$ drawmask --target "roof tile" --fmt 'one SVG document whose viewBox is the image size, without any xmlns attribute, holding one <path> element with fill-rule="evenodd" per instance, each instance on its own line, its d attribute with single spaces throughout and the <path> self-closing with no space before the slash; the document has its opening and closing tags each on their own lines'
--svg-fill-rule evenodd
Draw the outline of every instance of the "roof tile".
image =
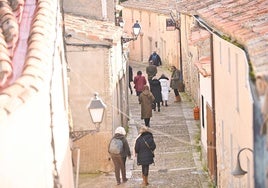
<svg viewBox="0 0 268 188">
<path fill-rule="evenodd" d="M 217 0 L 182 0 L 177 2 L 177 10 L 180 12 L 199 16 L 211 27 L 219 31 L 225 35 L 230 36 L 239 43 L 243 45 L 249 55 L 250 60 L 253 64 L 254 70 L 256 75 L 263 74 L 268 74 L 268 50 L 267 46 L 268 40 L 266 36 L 268 35 L 268 1 L 266 0 L 244 1 L 246 0 L 223 0 L 225 1 Z M 259 46 L 257 52 L 259 53 L 256 53 L 256 45 Z M 264 59 L 266 59 L 266 63 L 264 63 Z"/>
</svg>

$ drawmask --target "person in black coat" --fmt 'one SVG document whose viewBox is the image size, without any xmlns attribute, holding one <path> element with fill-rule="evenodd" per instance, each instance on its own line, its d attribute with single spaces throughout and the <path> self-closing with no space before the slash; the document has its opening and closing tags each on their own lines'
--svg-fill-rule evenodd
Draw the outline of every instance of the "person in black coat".
<svg viewBox="0 0 268 188">
<path fill-rule="evenodd" d="M 155 66 L 159 66 L 162 65 L 162 62 L 160 57 L 156 52 L 155 50 L 150 56 L 148 61 L 150 62 L 151 60 Z"/>
<path fill-rule="evenodd" d="M 153 80 L 149 80 L 150 88 L 150 90 L 155 98 L 153 106 L 154 111 L 156 111 L 156 105 L 158 109 L 158 112 L 160 112 L 160 104 L 162 101 L 162 95 L 161 90 L 162 92 L 161 85 L 161 84 L 159 80 L 155 78 L 151 79 Z"/>
<path fill-rule="evenodd" d="M 146 126 L 142 126 L 140 129 L 140 133 L 136 140 L 135 144 L 135 148 L 134 148 L 136 156 L 137 156 L 137 165 L 142 165 L 142 175 L 143 181 L 142 185 L 145 186 L 149 185 L 148 184 L 149 166 L 150 165 L 154 163 L 154 150 L 156 149 L 156 145 L 154 141 L 153 135 L 148 129 Z"/>
<path fill-rule="evenodd" d="M 131 66 L 129 66 L 129 88 L 132 96 L 133 92 L 132 87 L 131 85 L 131 82 L 133 82 L 133 71 Z"/>
</svg>

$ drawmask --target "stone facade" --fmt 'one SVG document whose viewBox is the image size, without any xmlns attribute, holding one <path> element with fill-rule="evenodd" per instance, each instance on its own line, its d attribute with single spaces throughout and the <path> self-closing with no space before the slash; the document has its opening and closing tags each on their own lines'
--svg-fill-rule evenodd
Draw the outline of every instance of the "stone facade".
<svg viewBox="0 0 268 188">
<path fill-rule="evenodd" d="M 118 126 L 122 126 L 126 127 L 128 123 L 128 102 L 127 97 L 128 93 L 127 72 L 127 62 L 123 57 L 120 38 L 122 31 L 120 27 L 115 26 L 113 22 L 101 21 L 89 19 L 82 17 L 65 14 L 66 34 L 69 36 L 67 40 L 67 57 L 70 70 L 69 74 L 70 80 L 69 95 L 72 112 L 72 123 L 73 131 L 89 130 L 93 130 L 93 134 L 89 134 L 74 142 L 74 147 L 80 148 L 80 159 L 75 151 L 73 156 L 76 162 L 80 162 L 79 168 L 76 164 L 76 169 L 83 173 L 95 172 L 100 171 L 104 172 L 111 171 L 113 166 L 107 150 L 110 138 L 113 136 L 114 131 Z M 100 132 L 94 131 L 96 129 L 91 119 L 86 107 L 93 96 L 96 91 L 106 105 L 103 121 L 100 125 Z M 79 27 L 83 24 L 83 28 Z"/>
<path fill-rule="evenodd" d="M 170 18 L 170 9 L 166 6 L 162 6 L 161 9 L 151 8 L 157 6 L 157 4 L 150 4 L 150 6 L 146 5 L 149 3 L 142 1 L 136 2 L 128 1 L 121 4 L 124 7 L 122 11 L 122 16 L 125 23 L 124 30 L 128 36 L 132 36 L 132 27 L 136 20 L 140 23 L 141 27 L 141 33 L 137 40 L 130 43 L 130 51 L 129 56 L 130 60 L 133 60 L 139 62 L 143 62 L 148 63 L 149 57 L 154 50 L 160 55 L 163 65 L 170 66 L 174 65 L 177 66 L 179 65 L 179 51 L 178 44 L 179 40 L 178 36 L 178 30 L 170 30 L 170 31 L 166 29 L 166 19 Z M 135 4 L 135 6 L 132 5 Z"/>
</svg>

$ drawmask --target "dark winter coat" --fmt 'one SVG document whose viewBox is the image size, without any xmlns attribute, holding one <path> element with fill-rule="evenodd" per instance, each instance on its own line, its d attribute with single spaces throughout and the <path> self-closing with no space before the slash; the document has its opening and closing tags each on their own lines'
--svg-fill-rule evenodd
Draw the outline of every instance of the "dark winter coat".
<svg viewBox="0 0 268 188">
<path fill-rule="evenodd" d="M 156 145 L 154 141 L 153 134 L 150 132 L 144 132 L 136 139 L 135 146 L 135 152 L 137 155 L 137 164 L 140 165 L 149 165 L 153 163 L 154 163 L 154 154 L 151 152 L 154 151 L 156 149 Z M 148 146 L 145 143 L 145 141 L 147 142 L 150 148 L 149 150 Z"/>
<path fill-rule="evenodd" d="M 152 117 L 152 104 L 155 99 L 153 95 L 149 90 L 149 86 L 148 88 L 147 84 L 144 88 L 143 92 L 140 94 L 139 98 L 139 102 L 141 105 L 141 119 L 149 118 Z"/>
<path fill-rule="evenodd" d="M 162 64 L 162 62 L 160 56 L 155 52 L 154 52 L 150 55 L 149 59 L 149 63 L 152 59 L 154 65 L 157 66 L 163 65 Z"/>
<path fill-rule="evenodd" d="M 173 89 L 178 89 L 179 88 L 179 84 L 181 75 L 180 71 L 178 69 L 174 69 L 172 73 L 171 78 L 170 87 Z"/>
<path fill-rule="evenodd" d="M 133 82 L 133 71 L 131 66 L 129 66 L 129 82 Z"/>
<path fill-rule="evenodd" d="M 120 139 L 123 143 L 123 149 L 121 153 L 120 152 L 121 157 L 130 157 L 131 155 L 130 148 L 128 143 L 124 135 L 116 133 L 113 138 L 117 138 Z"/>
<path fill-rule="evenodd" d="M 148 80 L 152 79 L 157 73 L 157 67 L 154 65 L 150 64 L 150 65 L 146 67 L 146 72 L 148 76 Z"/>
<path fill-rule="evenodd" d="M 150 89 L 155 98 L 155 101 L 153 102 L 162 102 L 161 86 L 161 84 L 159 80 L 157 79 L 152 79 L 154 80 L 149 80 L 150 85 Z"/>
</svg>

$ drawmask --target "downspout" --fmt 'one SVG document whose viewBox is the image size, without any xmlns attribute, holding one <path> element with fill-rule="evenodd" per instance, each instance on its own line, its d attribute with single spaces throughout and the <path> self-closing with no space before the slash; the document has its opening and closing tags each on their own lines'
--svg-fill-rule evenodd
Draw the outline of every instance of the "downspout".
<svg viewBox="0 0 268 188">
<path fill-rule="evenodd" d="M 179 61 L 180 59 L 179 65 L 180 63 L 181 78 L 183 82 L 183 70 L 182 55 L 182 40 L 181 31 L 180 27 L 176 24 L 176 21 L 172 15 L 172 13 L 170 13 L 171 18 L 172 20 L 175 24 L 175 30 L 176 28 L 179 32 L 178 31 L 179 39 L 179 44 L 180 42 L 179 47 L 179 51 L 180 57 Z"/>
<path fill-rule="evenodd" d="M 211 34 L 210 37 L 210 46 L 211 52 L 210 50 L 211 60 L 211 79 L 212 95 L 212 109 L 213 117 L 212 115 L 213 123 L 213 130 L 215 130 L 215 133 L 213 135 L 213 140 L 216 142 L 216 123 L 215 115 L 216 117 L 215 108 L 215 88 L 214 69 L 214 65 L 213 44 L 213 34 Z M 217 183 L 217 159 L 217 155 L 215 154 L 215 157 L 214 170 L 216 173 L 215 175 L 214 173 L 214 182 Z M 215 146 L 215 153 L 216 153 L 216 143 L 214 143 L 213 145 Z"/>
<path fill-rule="evenodd" d="M 183 77 L 183 70 L 182 55 L 182 39 L 181 32 L 180 28 L 178 28 L 179 32 L 179 40 L 180 44 L 179 49 L 180 47 L 180 53 L 179 51 L 180 55 L 180 66 L 181 74 L 182 82 L 184 80 Z"/>
</svg>

